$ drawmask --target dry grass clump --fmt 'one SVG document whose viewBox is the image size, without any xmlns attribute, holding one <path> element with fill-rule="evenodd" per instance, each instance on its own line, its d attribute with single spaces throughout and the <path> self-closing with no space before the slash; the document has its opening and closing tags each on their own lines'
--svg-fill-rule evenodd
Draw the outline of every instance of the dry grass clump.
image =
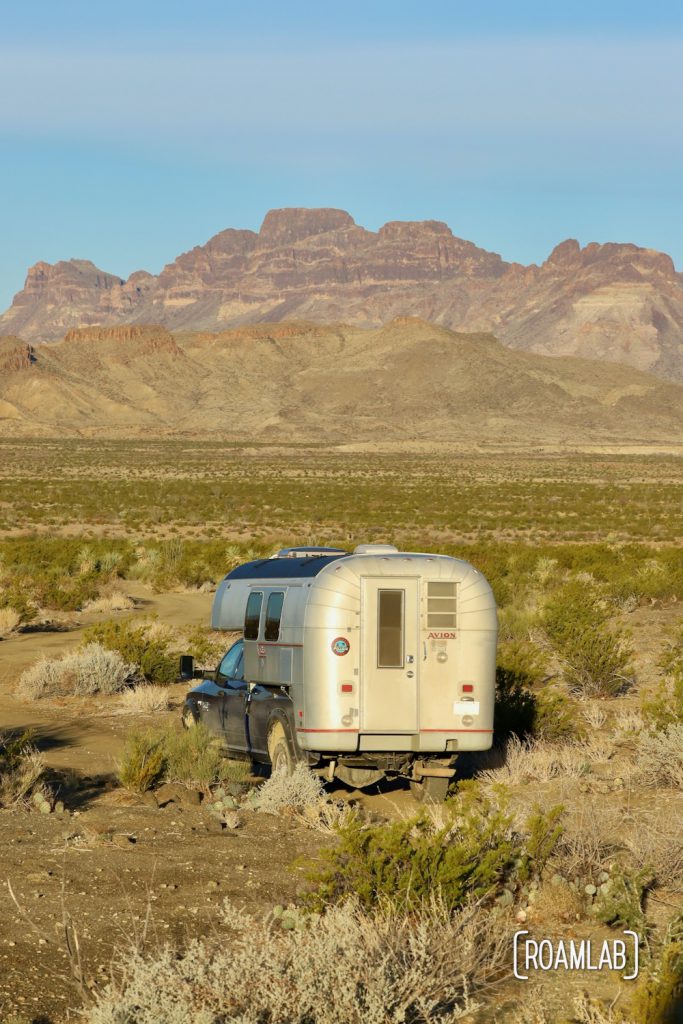
<svg viewBox="0 0 683 1024">
<path fill-rule="evenodd" d="M 0 638 L 6 637 L 20 625 L 21 621 L 21 615 L 11 607 L 0 608 Z"/>
<path fill-rule="evenodd" d="M 661 786 L 683 788 L 683 722 L 669 724 L 665 729 L 654 731 L 643 730 L 638 737 L 638 759 L 633 780 L 647 787 Z"/>
<path fill-rule="evenodd" d="M 577 878 L 587 880 L 607 867 L 624 844 L 624 812 L 619 808 L 598 800 L 583 801 L 572 813 L 567 814 L 564 823 L 564 831 L 553 853 L 552 867 L 563 876 L 570 879 Z"/>
<path fill-rule="evenodd" d="M 634 826 L 624 841 L 636 869 L 650 868 L 655 877 L 655 882 L 670 891 L 683 892 L 683 846 L 680 835 L 680 827 L 678 821 L 670 815 L 657 811 L 653 814 L 639 814 Z"/>
<path fill-rule="evenodd" d="M 503 971 L 508 954 L 509 932 L 502 920 L 474 906 L 452 914 L 436 897 L 412 915 L 389 907 L 367 912 L 352 899 L 319 915 L 301 918 L 299 926 L 287 931 L 271 920 L 253 918 L 225 903 L 222 920 L 230 935 L 223 941 L 195 939 L 182 954 L 168 948 L 148 959 L 135 952 L 126 956 L 109 985 L 86 1016 L 88 1024 L 179 1024 L 235 1020 L 243 1024 L 284 1021 L 294 1024 L 443 1024 L 456 1021 L 477 1008 L 479 996 Z"/>
<path fill-rule="evenodd" d="M 485 785 L 503 783 L 513 786 L 523 785 L 529 781 L 546 782 L 556 778 L 580 778 L 590 771 L 592 762 L 607 760 L 614 750 L 610 739 L 596 736 L 572 743 L 551 743 L 546 740 L 531 740 L 523 741 L 513 735 L 508 740 L 505 749 L 505 762 L 501 767 L 484 770 L 478 777 Z"/>
<path fill-rule="evenodd" d="M 103 595 L 84 604 L 82 611 L 87 612 L 108 613 L 120 611 L 128 611 L 133 609 L 135 605 L 133 600 L 121 590 L 117 589 L 108 594 Z"/>
<path fill-rule="evenodd" d="M 167 711 L 171 707 L 167 687 L 150 684 L 132 687 L 124 691 L 120 696 L 119 711 L 126 714 L 152 714 Z"/>
<path fill-rule="evenodd" d="M 119 692 L 129 685 L 136 673 L 135 666 L 124 661 L 118 652 L 108 650 L 97 643 L 89 643 L 85 647 L 65 655 L 59 659 L 42 659 L 25 671 L 20 677 L 17 689 L 19 696 L 25 699 L 34 700 L 58 696 L 91 695 L 98 692 L 107 694 Z"/>
<path fill-rule="evenodd" d="M 29 733 L 16 737 L 0 736 L 0 806 L 8 806 L 20 803 L 39 790 L 46 792 L 44 782 L 46 767 L 44 759 L 33 745 Z"/>
</svg>

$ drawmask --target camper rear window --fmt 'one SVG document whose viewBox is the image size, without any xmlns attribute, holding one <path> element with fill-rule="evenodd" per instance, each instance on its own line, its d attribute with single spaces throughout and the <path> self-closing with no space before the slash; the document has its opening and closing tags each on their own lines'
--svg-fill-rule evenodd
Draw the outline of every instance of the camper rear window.
<svg viewBox="0 0 683 1024">
<path fill-rule="evenodd" d="M 427 583 L 427 627 L 431 629 L 436 628 L 455 628 L 457 624 L 457 583 L 437 581 Z"/>
<path fill-rule="evenodd" d="M 404 590 L 378 590 L 378 668 L 403 668 L 403 614 Z"/>
<path fill-rule="evenodd" d="M 269 595 L 267 603 L 265 629 L 264 639 L 267 641 L 275 641 L 279 640 L 280 632 L 280 625 L 284 596 L 284 592 L 274 592 Z"/>
<path fill-rule="evenodd" d="M 260 616 L 263 599 L 263 592 L 252 592 L 248 598 L 245 616 L 244 633 L 245 639 L 254 640 L 258 638 Z"/>
</svg>

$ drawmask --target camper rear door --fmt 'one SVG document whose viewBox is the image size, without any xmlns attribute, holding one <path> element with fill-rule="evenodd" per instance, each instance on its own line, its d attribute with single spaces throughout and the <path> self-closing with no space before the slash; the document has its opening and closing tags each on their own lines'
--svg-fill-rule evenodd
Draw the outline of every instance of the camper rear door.
<svg viewBox="0 0 683 1024">
<path fill-rule="evenodd" d="M 386 578 L 364 577 L 362 581 L 362 631 L 361 732 L 416 732 L 418 728 L 419 642 L 419 579 L 415 577 Z"/>
</svg>

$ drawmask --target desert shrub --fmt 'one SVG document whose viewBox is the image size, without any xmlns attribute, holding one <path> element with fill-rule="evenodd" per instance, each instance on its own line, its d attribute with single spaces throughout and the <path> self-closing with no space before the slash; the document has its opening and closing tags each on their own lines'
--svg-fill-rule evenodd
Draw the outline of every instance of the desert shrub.
<svg viewBox="0 0 683 1024">
<path fill-rule="evenodd" d="M 640 974 L 629 1003 L 629 1018 L 636 1024 L 676 1024 L 680 1021 L 683 1004 L 683 916 L 679 913 L 670 921 L 659 953 L 648 965 L 646 970 Z"/>
<path fill-rule="evenodd" d="M 639 733 L 637 741 L 639 756 L 634 777 L 640 784 L 653 787 L 664 786 L 683 787 L 683 722 L 676 722 L 658 730 L 645 730 Z"/>
<path fill-rule="evenodd" d="M 36 606 L 63 611 L 73 611 L 98 598 L 101 590 L 125 572 L 130 557 L 129 547 L 125 542 L 109 541 L 93 541 L 85 547 L 77 539 L 41 537 L 19 538 L 2 545 L 0 573 L 0 604 L 10 604 L 22 614 L 22 621 L 28 621 L 35 616 Z"/>
<path fill-rule="evenodd" d="M 303 811 L 307 808 L 316 808 L 325 795 L 322 780 L 304 764 L 297 764 L 291 774 L 284 771 L 274 772 L 259 789 L 258 800 L 258 809 L 264 813 L 277 814 L 284 810 L 295 811 Z"/>
<path fill-rule="evenodd" d="M 284 770 L 273 773 L 255 795 L 253 805 L 261 812 L 293 816 L 305 825 L 325 834 L 334 834 L 357 819 L 357 811 L 353 806 L 342 800 L 331 799 L 326 796 L 321 779 L 304 764 L 298 764 L 290 776 Z"/>
<path fill-rule="evenodd" d="M 668 636 L 659 664 L 665 677 L 651 698 L 643 700 L 641 710 L 646 722 L 652 727 L 660 730 L 676 723 L 683 722 L 683 624 L 679 624 Z"/>
<path fill-rule="evenodd" d="M 536 697 L 530 688 L 538 678 L 539 666 L 533 646 L 518 640 L 500 645 L 496 670 L 496 687 L 494 721 L 495 738 L 500 741 L 512 734 L 522 737 L 531 735 L 536 711 Z"/>
<path fill-rule="evenodd" d="M 220 743 L 203 724 L 199 723 L 191 729 L 171 728 L 163 733 L 163 749 L 166 763 L 165 772 L 166 779 L 205 789 L 224 778 L 225 762 L 221 754 Z"/>
<path fill-rule="evenodd" d="M 135 676 L 135 666 L 125 662 L 118 652 L 106 649 L 98 643 L 89 643 L 82 648 L 56 659 L 42 659 L 28 669 L 20 676 L 17 691 L 21 697 L 32 700 L 59 696 L 90 695 L 96 693 L 114 693 L 123 690 Z"/>
<path fill-rule="evenodd" d="M 547 603 L 544 614 L 544 626 L 558 658 L 562 664 L 565 678 L 570 687 L 585 696 L 613 696 L 628 684 L 632 653 L 629 636 L 624 629 L 608 628 L 607 613 L 596 593 L 581 583 L 575 581 L 560 589 Z"/>
<path fill-rule="evenodd" d="M 11 607 L 0 607 L 0 638 L 6 637 L 18 627 L 22 620 L 21 614 L 15 609 Z"/>
<path fill-rule="evenodd" d="M 43 757 L 34 747 L 30 733 L 26 732 L 18 736 L 0 735 L 0 807 L 18 803 L 39 790 L 45 791 L 46 766 Z"/>
<path fill-rule="evenodd" d="M 119 768 L 119 780 L 124 787 L 137 792 L 144 792 L 162 781 L 180 782 L 190 787 L 205 789 L 227 777 L 226 766 L 215 738 L 201 723 L 190 729 L 173 728 L 153 730 L 135 730 L 129 736 Z"/>
<path fill-rule="evenodd" d="M 613 864 L 610 869 L 608 879 L 600 885 L 591 909 L 592 915 L 598 920 L 613 927 L 633 929 L 641 936 L 645 935 L 646 923 L 642 905 L 644 893 L 653 880 L 650 871 L 630 872 L 619 864 Z"/>
<path fill-rule="evenodd" d="M 256 919 L 226 904 L 222 915 L 227 934 L 191 942 L 181 954 L 168 947 L 147 958 L 136 952 L 126 955 L 107 988 L 97 997 L 95 1006 L 86 1012 L 86 1024 L 183 1024 L 189 1022 L 239 1021 L 245 1024 L 404 1024 L 449 1024 L 476 1008 L 480 992 L 504 971 L 509 925 L 503 916 L 494 921 L 478 907 L 453 914 L 436 898 L 409 915 L 388 906 L 370 914 L 352 899 L 291 930 L 275 927 L 271 918 Z"/>
<path fill-rule="evenodd" d="M 134 625 L 131 619 L 111 620 L 91 626 L 84 633 L 84 642 L 95 642 L 112 651 L 118 652 L 125 661 L 138 666 L 140 672 L 148 682 L 160 685 L 168 685 L 174 682 L 178 675 L 178 663 L 177 656 L 169 650 L 169 640 L 165 630 L 154 633 L 149 624 Z"/>
<path fill-rule="evenodd" d="M 579 732 L 576 711 L 565 695 L 556 688 L 541 685 L 546 663 L 546 654 L 531 642 L 516 640 L 499 645 L 496 673 L 496 693 L 494 719 L 495 737 L 499 742 L 514 734 L 520 738 L 534 737 L 552 739 L 565 739 Z"/>
<path fill-rule="evenodd" d="M 573 702 L 563 693 L 553 686 L 547 686 L 538 690 L 535 696 L 535 705 L 531 733 L 536 738 L 551 741 L 565 741 L 582 735 L 583 731 L 578 722 L 578 710 Z"/>
<path fill-rule="evenodd" d="M 38 614 L 36 603 L 31 599 L 30 592 L 20 581 L 14 579 L 9 582 L 0 580 L 0 608 L 19 615 L 20 623 L 31 622 Z"/>
<path fill-rule="evenodd" d="M 519 877 L 520 867 L 526 878 L 533 873 L 532 854 L 524 837 L 512 831 L 512 819 L 498 794 L 486 795 L 477 787 L 463 783 L 456 801 L 449 810 L 452 814 L 442 822 L 424 813 L 416 817 L 384 825 L 365 825 L 357 819 L 341 828 L 339 846 L 322 852 L 320 863 L 312 869 L 309 877 L 316 887 L 308 896 L 309 906 L 319 909 L 354 894 L 364 907 L 371 907 L 379 900 L 386 899 L 407 907 L 416 906 L 432 893 L 438 892 L 449 907 L 459 907 L 469 898 L 494 897 L 508 879 Z M 537 815 L 532 826 L 537 837 L 545 828 Z M 544 861 L 549 854 L 549 845 L 543 848 Z M 539 837 L 535 847 L 540 850 L 542 844 Z"/>
<path fill-rule="evenodd" d="M 118 773 L 119 781 L 124 788 L 140 793 L 145 792 L 161 781 L 164 775 L 166 766 L 162 736 L 158 731 L 146 730 L 148 731 L 134 731 L 128 736 Z"/>
</svg>

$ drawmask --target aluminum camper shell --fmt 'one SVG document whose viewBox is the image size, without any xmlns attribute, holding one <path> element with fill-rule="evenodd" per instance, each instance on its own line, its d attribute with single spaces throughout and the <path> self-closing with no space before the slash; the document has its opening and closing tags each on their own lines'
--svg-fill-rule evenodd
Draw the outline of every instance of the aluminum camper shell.
<svg viewBox="0 0 683 1024">
<path fill-rule="evenodd" d="M 244 631 L 244 677 L 250 683 L 285 689 L 291 699 L 296 742 L 300 750 L 324 759 L 347 758 L 367 752 L 408 755 L 404 762 L 490 748 L 492 742 L 494 702 L 497 620 L 495 600 L 486 578 L 468 562 L 444 555 L 401 552 L 388 545 L 362 545 L 351 554 L 331 549 L 287 549 L 274 557 L 241 565 L 229 572 L 217 588 L 212 613 L 212 628 Z"/>
</svg>

